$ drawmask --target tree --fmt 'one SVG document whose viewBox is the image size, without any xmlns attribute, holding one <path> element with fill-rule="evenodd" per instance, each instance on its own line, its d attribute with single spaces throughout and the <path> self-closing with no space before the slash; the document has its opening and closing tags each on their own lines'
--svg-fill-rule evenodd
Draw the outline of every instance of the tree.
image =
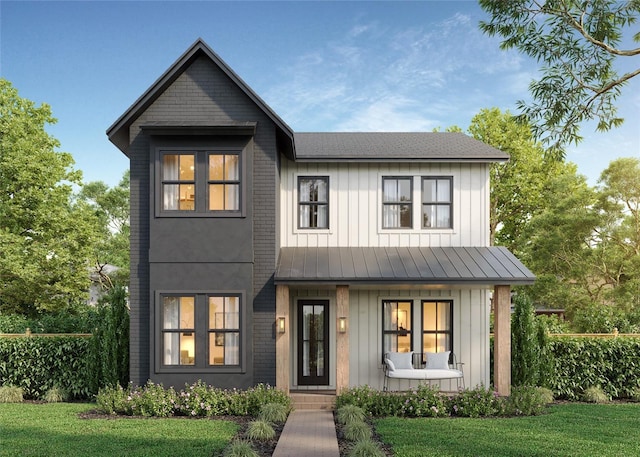
<svg viewBox="0 0 640 457">
<path fill-rule="evenodd" d="M 620 125 L 624 120 L 617 116 L 615 103 L 627 81 L 640 74 L 640 68 L 619 75 L 614 66 L 617 58 L 640 56 L 640 47 L 624 49 L 619 45 L 634 31 L 632 27 L 640 14 L 640 0 L 621 1 L 615 0 L 581 1 L 572 0 L 480 0 L 481 7 L 492 16 L 489 22 L 480 21 L 480 29 L 491 36 L 499 35 L 504 39 L 501 44 L 502 49 L 516 48 L 521 52 L 543 63 L 542 78 L 529 84 L 533 100 L 530 104 L 520 101 L 518 105 L 526 119 L 533 124 L 533 131 L 536 137 L 548 143 L 553 151 L 563 157 L 563 145 L 580 142 L 579 127 L 584 121 L 598 119 L 597 130 L 604 131 Z M 633 41 L 640 42 L 640 33 L 634 33 Z"/>
<path fill-rule="evenodd" d="M 130 174 L 127 169 L 118 185 L 111 188 L 104 182 L 96 181 L 84 184 L 77 197 L 87 203 L 94 209 L 95 213 L 101 224 L 101 237 L 97 244 L 94 256 L 94 268 L 105 288 L 111 288 L 114 282 L 127 283 L 129 272 L 129 243 L 130 227 L 129 223 L 130 209 L 129 200 Z M 117 275 L 105 273 L 105 267 L 109 264 L 119 267 Z"/>
<path fill-rule="evenodd" d="M 35 106 L 33 102 L 20 97 L 9 81 L 0 78 L 0 310 L 34 315 L 38 310 L 57 310 L 75 304 L 86 296 L 89 284 L 88 261 L 94 245 L 98 222 L 89 207 L 81 202 L 71 202 L 72 185 L 80 184 L 81 172 L 72 169 L 73 160 L 70 154 L 56 151 L 60 143 L 45 132 L 45 126 L 55 122 L 48 105 Z"/>
</svg>

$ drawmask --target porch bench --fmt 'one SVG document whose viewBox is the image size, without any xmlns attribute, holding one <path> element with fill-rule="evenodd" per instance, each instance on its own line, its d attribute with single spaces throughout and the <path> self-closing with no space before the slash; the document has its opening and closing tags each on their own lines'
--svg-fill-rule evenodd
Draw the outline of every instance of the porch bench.
<svg viewBox="0 0 640 457">
<path fill-rule="evenodd" d="M 459 390 L 461 382 L 463 388 L 465 387 L 464 380 L 463 363 L 458 363 L 454 354 L 449 351 L 438 353 L 418 353 L 408 352 L 404 353 L 396 352 L 390 352 L 385 354 L 384 361 L 384 379 L 383 390 L 387 392 L 389 385 L 389 379 L 402 379 L 424 381 L 436 381 L 450 379 L 455 379 Z"/>
</svg>

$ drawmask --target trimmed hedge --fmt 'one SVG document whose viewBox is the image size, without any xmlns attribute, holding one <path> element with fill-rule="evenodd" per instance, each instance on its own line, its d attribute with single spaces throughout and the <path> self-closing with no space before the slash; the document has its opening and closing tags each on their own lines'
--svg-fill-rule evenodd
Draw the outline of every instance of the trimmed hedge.
<svg viewBox="0 0 640 457">
<path fill-rule="evenodd" d="M 0 385 L 14 385 L 22 388 L 26 398 L 37 399 L 43 398 L 47 391 L 58 386 L 68 392 L 71 398 L 78 399 L 85 399 L 90 397 L 90 393 L 87 360 L 89 342 L 88 338 L 66 336 L 49 338 L 33 336 L 26 338 L 0 338 Z"/>
<path fill-rule="evenodd" d="M 595 338 L 554 336 L 549 339 L 549 351 L 551 358 L 550 374 L 546 379 L 545 386 L 551 389 L 558 398 L 570 400 L 580 400 L 585 390 L 590 387 L 600 387 L 612 398 L 631 398 L 636 390 L 640 387 L 640 338 L 625 337 L 609 338 Z"/>
</svg>

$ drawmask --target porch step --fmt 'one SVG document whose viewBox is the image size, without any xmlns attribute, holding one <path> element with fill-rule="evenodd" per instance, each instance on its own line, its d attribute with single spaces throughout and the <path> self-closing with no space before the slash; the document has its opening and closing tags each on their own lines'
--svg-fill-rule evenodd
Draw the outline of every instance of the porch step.
<svg viewBox="0 0 640 457">
<path fill-rule="evenodd" d="M 326 392 L 315 392 L 311 393 L 307 392 L 290 392 L 290 396 L 293 402 L 293 405 L 296 410 L 327 410 L 331 411 L 335 409 L 335 404 L 336 396 L 335 391 L 328 391 Z"/>
</svg>

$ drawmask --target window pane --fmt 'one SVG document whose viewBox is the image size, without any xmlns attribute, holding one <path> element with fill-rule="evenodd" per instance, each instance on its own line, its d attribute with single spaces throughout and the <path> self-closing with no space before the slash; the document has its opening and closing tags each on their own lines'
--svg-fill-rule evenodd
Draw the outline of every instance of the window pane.
<svg viewBox="0 0 640 457">
<path fill-rule="evenodd" d="M 209 296 L 209 329 L 224 329 L 224 297 Z"/>
<path fill-rule="evenodd" d="M 194 155 L 188 154 L 179 154 L 180 167 L 180 171 L 179 180 L 194 180 L 195 173 L 194 160 Z"/>
<path fill-rule="evenodd" d="M 435 201 L 436 193 L 436 180 L 432 179 L 423 179 L 423 203 L 430 203 Z"/>
<path fill-rule="evenodd" d="M 224 184 L 209 184 L 209 210 L 224 210 Z"/>
<path fill-rule="evenodd" d="M 450 180 L 446 179 L 439 179 L 437 182 L 437 202 L 450 202 Z"/>
<path fill-rule="evenodd" d="M 384 228 L 396 228 L 400 227 L 400 210 L 398 205 L 383 205 L 383 224 Z"/>
<path fill-rule="evenodd" d="M 299 208 L 299 214 L 300 220 L 299 222 L 300 228 L 310 228 L 312 227 L 311 222 L 311 210 L 310 205 L 300 205 Z"/>
<path fill-rule="evenodd" d="M 215 180 L 220 181 L 224 180 L 224 155 L 209 155 L 209 180 Z"/>
<path fill-rule="evenodd" d="M 450 307 L 448 303 L 438 303 L 438 313 L 437 320 L 438 330 L 449 330 L 450 314 Z"/>
<path fill-rule="evenodd" d="M 328 208 L 326 205 L 322 205 L 317 207 L 317 216 L 316 227 L 319 228 L 328 228 L 328 223 L 327 212 Z"/>
<path fill-rule="evenodd" d="M 163 184 L 163 209 L 168 210 L 177 210 L 179 207 L 179 185 L 175 184 Z"/>
<path fill-rule="evenodd" d="M 437 306 L 435 302 L 423 302 L 423 331 L 436 330 L 436 314 Z"/>
<path fill-rule="evenodd" d="M 423 353 L 426 352 L 438 352 L 437 350 L 437 346 L 436 335 L 434 334 L 423 334 Z"/>
<path fill-rule="evenodd" d="M 386 202 L 398 202 L 398 189 L 397 180 L 393 179 L 383 179 L 383 200 Z"/>
<path fill-rule="evenodd" d="M 411 201 L 411 183 L 410 179 L 402 179 L 397 181 L 399 181 L 399 201 Z"/>
<path fill-rule="evenodd" d="M 187 329 L 191 329 L 195 328 L 194 321 L 194 297 L 180 297 L 180 328 Z"/>
<path fill-rule="evenodd" d="M 180 343 L 180 333 L 168 333 L 164 333 L 163 341 L 164 345 L 163 350 L 163 359 L 165 365 L 179 365 L 180 359 L 180 351 L 179 347 Z"/>
<path fill-rule="evenodd" d="M 239 159 L 238 155 L 233 154 L 233 155 L 224 155 L 225 161 L 225 175 L 224 180 L 239 180 Z"/>
<path fill-rule="evenodd" d="M 182 183 L 179 187 L 180 196 L 179 205 L 179 210 L 195 210 L 195 192 L 194 185 L 189 184 L 187 185 L 182 185 Z"/>
<path fill-rule="evenodd" d="M 408 228 L 412 226 L 411 219 L 412 218 L 411 213 L 411 206 L 409 205 L 400 205 L 400 227 L 404 228 Z"/>
<path fill-rule="evenodd" d="M 225 329 L 239 329 L 239 297 L 225 297 Z"/>
<path fill-rule="evenodd" d="M 436 226 L 436 213 L 435 206 L 431 205 L 423 205 L 423 212 L 422 216 L 423 222 L 423 228 L 432 228 Z"/>
<path fill-rule="evenodd" d="M 178 329 L 180 324 L 180 306 L 179 297 L 164 297 L 163 302 L 163 329 Z"/>
<path fill-rule="evenodd" d="M 163 157 L 162 169 L 163 171 L 162 176 L 163 180 L 179 180 L 179 155 L 173 154 L 164 154 Z"/>
<path fill-rule="evenodd" d="M 451 228 L 450 206 L 441 205 L 437 207 L 437 228 Z"/>
<path fill-rule="evenodd" d="M 328 202 L 327 187 L 327 180 L 325 179 L 318 179 L 317 181 L 316 179 L 317 187 L 317 201 L 325 203 Z"/>
<path fill-rule="evenodd" d="M 194 333 L 190 332 L 191 333 L 180 333 L 180 365 L 195 365 L 195 342 Z"/>
<path fill-rule="evenodd" d="M 225 210 L 239 210 L 239 185 L 235 184 L 231 184 L 229 185 L 225 185 Z"/>
<path fill-rule="evenodd" d="M 239 342 L 240 340 L 239 333 L 234 332 L 230 333 L 225 333 L 225 365 L 240 365 L 239 348 Z"/>
<path fill-rule="evenodd" d="M 397 321 L 395 317 L 397 314 L 397 303 L 393 302 L 384 302 L 383 307 L 383 319 L 384 323 L 383 327 L 384 331 L 397 330 Z"/>
</svg>

